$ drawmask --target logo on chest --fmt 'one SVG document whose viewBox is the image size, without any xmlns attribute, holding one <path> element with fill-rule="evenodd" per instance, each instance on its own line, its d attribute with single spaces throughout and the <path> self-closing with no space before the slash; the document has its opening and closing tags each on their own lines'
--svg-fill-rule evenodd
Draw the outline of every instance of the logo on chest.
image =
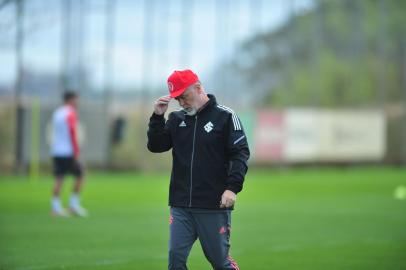
<svg viewBox="0 0 406 270">
<path fill-rule="evenodd" d="M 182 121 L 179 125 L 179 127 L 186 127 L 186 125 L 185 121 Z"/>
<path fill-rule="evenodd" d="M 204 128 L 207 133 L 211 132 L 214 126 L 212 122 L 210 120 L 204 127 Z"/>
</svg>

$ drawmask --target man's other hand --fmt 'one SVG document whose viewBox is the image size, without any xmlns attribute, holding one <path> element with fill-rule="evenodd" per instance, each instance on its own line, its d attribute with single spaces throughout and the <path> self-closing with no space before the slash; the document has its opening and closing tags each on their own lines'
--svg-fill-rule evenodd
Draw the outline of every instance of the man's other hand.
<svg viewBox="0 0 406 270">
<path fill-rule="evenodd" d="M 235 204 L 236 198 L 236 194 L 233 192 L 229 190 L 225 190 L 223 194 L 222 195 L 220 204 L 220 208 L 227 208 L 231 207 Z"/>
</svg>

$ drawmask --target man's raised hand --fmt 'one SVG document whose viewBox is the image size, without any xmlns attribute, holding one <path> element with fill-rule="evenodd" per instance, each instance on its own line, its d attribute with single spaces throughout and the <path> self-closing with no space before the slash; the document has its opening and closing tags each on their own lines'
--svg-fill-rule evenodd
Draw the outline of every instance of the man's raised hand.
<svg viewBox="0 0 406 270">
<path fill-rule="evenodd" d="M 154 113 L 158 115 L 162 115 L 167 111 L 169 102 L 172 98 L 168 95 L 158 98 L 154 103 Z"/>
</svg>

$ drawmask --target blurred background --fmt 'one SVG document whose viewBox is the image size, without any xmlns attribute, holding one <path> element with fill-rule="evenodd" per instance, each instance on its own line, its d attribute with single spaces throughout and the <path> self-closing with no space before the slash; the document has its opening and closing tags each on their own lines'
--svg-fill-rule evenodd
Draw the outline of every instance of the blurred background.
<svg viewBox="0 0 406 270">
<path fill-rule="evenodd" d="M 0 1 L 0 97 L 0 167 L 5 171 L 16 169 L 24 171 L 46 165 L 50 162 L 48 151 L 49 137 L 48 133 L 51 112 L 60 104 L 64 89 L 75 89 L 81 96 L 80 116 L 83 157 L 89 167 L 150 170 L 162 167 L 169 168 L 170 156 L 159 157 L 147 154 L 145 133 L 153 99 L 167 93 L 166 78 L 174 70 L 190 68 L 197 73 L 209 93 L 214 93 L 220 102 L 234 109 L 243 121 L 253 154 L 251 164 L 272 165 L 305 163 L 381 163 L 406 164 L 406 51 L 405 4 L 401 1 L 382 0 L 354 1 L 313 1 L 309 0 L 273 1 L 230 1 L 226 0 L 190 1 L 63 0 L 57 1 L 38 0 Z"/>
<path fill-rule="evenodd" d="M 167 94 L 167 77 L 172 71 L 190 68 L 198 74 L 208 93 L 215 94 L 220 104 L 233 108 L 243 123 L 252 153 L 248 174 L 233 215 L 232 254 L 243 269 L 312 269 L 406 269 L 406 1 L 393 0 L 34 0 L 0 0 L 0 269 L 166 269 L 168 222 L 167 192 L 171 163 L 171 153 L 153 154 L 146 149 L 148 121 L 156 98 Z M 64 89 L 76 90 L 80 96 L 79 106 L 81 158 L 89 171 L 83 195 L 83 205 L 91 212 L 88 219 L 51 219 L 49 215 L 51 191 L 53 180 L 49 151 L 51 114 L 62 102 Z M 190 258 L 191 269 L 210 269 L 200 249 L 193 248 Z M 66 200 L 70 191 L 70 180 L 62 196 Z M 170 110 L 178 108 L 177 102 L 172 102 Z"/>
</svg>

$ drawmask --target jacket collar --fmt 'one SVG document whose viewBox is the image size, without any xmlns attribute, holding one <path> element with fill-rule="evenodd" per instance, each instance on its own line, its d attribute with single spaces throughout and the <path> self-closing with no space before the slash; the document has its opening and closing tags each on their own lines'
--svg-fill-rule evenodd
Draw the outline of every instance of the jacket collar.
<svg viewBox="0 0 406 270">
<path fill-rule="evenodd" d="M 197 113 L 201 113 L 200 112 L 205 110 L 207 107 L 211 107 L 216 105 L 217 103 L 215 96 L 211 94 L 208 94 L 209 100 L 199 109 Z"/>
<path fill-rule="evenodd" d="M 212 107 L 217 105 L 217 102 L 215 96 L 211 94 L 207 94 L 207 95 L 209 98 L 209 100 L 197 111 L 196 115 L 202 112 L 203 111 L 205 111 L 208 107 Z M 188 114 L 183 110 L 181 111 L 183 111 L 186 116 Z"/>
</svg>

